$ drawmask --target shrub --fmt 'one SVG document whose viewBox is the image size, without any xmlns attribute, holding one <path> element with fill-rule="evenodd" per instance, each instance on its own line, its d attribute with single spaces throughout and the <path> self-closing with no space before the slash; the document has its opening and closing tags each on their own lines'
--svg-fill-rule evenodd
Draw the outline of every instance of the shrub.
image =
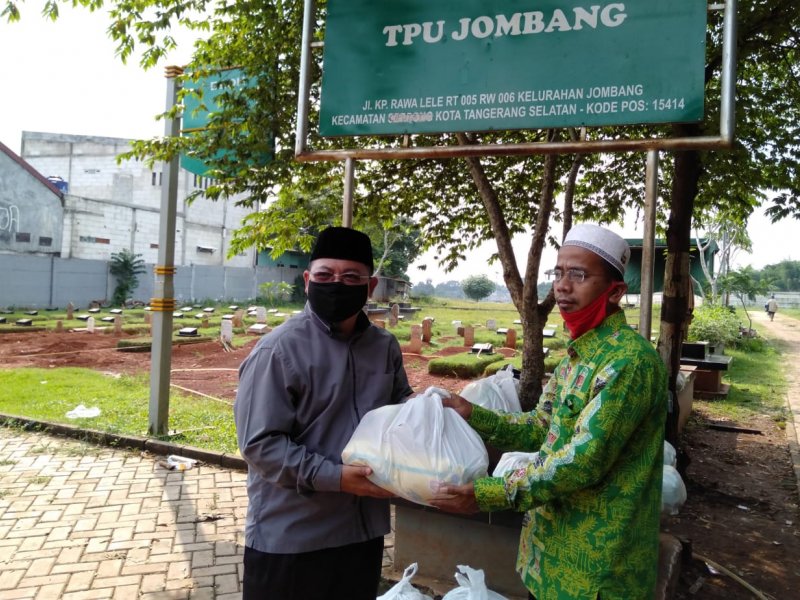
<svg viewBox="0 0 800 600">
<path fill-rule="evenodd" d="M 688 341 L 707 341 L 714 344 L 728 344 L 732 345 L 737 342 L 739 334 L 739 322 L 736 316 L 725 306 L 707 304 L 694 309 L 693 317 L 687 336 Z"/>
</svg>

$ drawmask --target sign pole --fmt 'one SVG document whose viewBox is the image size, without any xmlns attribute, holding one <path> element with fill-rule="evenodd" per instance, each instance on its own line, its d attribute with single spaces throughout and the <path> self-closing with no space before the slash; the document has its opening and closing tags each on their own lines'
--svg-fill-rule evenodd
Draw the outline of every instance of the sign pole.
<svg viewBox="0 0 800 600">
<path fill-rule="evenodd" d="M 355 175 L 355 161 L 352 157 L 345 160 L 344 186 L 343 207 L 343 212 L 342 223 L 344 227 L 352 228 L 353 216 L 353 198 Z"/>
<path fill-rule="evenodd" d="M 651 150 L 647 152 L 646 170 L 645 203 L 643 247 L 640 282 L 640 314 L 639 329 L 640 333 L 646 340 L 650 340 L 651 334 L 652 311 L 654 283 L 655 237 L 656 210 L 658 189 L 659 155 L 658 150 Z"/>
<path fill-rule="evenodd" d="M 149 417 L 149 434 L 155 436 L 167 434 L 168 430 L 169 396 L 172 338 L 173 313 L 175 309 L 174 288 L 174 252 L 176 223 L 179 158 L 177 155 L 163 165 L 161 197 L 158 263 L 155 267 L 155 280 L 154 293 L 155 297 L 151 299 L 150 305 L 153 312 Z M 164 70 L 167 81 L 166 110 L 170 110 L 176 105 L 179 86 L 177 78 L 182 72 L 181 67 L 169 66 Z M 173 118 L 165 120 L 165 136 L 177 138 L 180 134 L 180 118 Z"/>
</svg>

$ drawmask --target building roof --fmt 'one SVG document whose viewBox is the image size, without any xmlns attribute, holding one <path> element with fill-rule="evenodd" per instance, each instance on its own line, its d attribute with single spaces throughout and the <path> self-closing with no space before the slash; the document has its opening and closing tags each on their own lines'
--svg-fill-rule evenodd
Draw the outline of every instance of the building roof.
<svg viewBox="0 0 800 600">
<path fill-rule="evenodd" d="M 36 179 L 52 192 L 60 199 L 63 199 L 63 193 L 50 181 L 26 161 L 1 142 L 0 143 L 0 152 L 6 155 L 23 169 Z"/>
</svg>

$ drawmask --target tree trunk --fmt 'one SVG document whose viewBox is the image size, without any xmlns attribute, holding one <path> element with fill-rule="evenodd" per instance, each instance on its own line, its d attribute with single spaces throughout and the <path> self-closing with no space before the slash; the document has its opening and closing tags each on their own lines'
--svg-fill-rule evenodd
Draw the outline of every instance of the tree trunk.
<svg viewBox="0 0 800 600">
<path fill-rule="evenodd" d="M 521 277 L 511 243 L 511 236 L 494 188 L 488 178 L 478 157 L 469 157 L 465 159 L 488 216 L 503 269 L 503 279 L 510 292 L 512 300 L 520 315 L 523 331 L 523 345 L 522 370 L 519 389 L 520 402 L 523 410 L 532 410 L 541 394 L 544 364 L 542 331 L 546 322 L 546 317 L 553 305 L 551 300 L 542 306 L 538 304 L 537 283 L 542 251 L 545 243 L 554 201 L 555 179 L 557 159 L 556 155 L 548 155 L 545 159 L 544 173 L 537 214 L 526 267 L 525 277 Z M 459 133 L 457 137 L 459 144 L 466 145 L 474 143 L 467 134 Z M 548 134 L 548 140 L 552 142 L 558 133 L 552 129 Z"/>
<path fill-rule="evenodd" d="M 692 217 L 701 169 L 700 155 L 695 151 L 675 152 L 675 166 L 667 231 L 667 249 L 658 351 L 667 368 L 669 389 L 672 400 L 670 413 L 667 418 L 665 438 L 678 449 L 677 427 L 679 412 L 676 389 L 676 382 L 680 367 L 681 350 L 689 322 L 689 294 L 693 293 L 689 271 L 689 266 Z M 676 137 L 698 135 L 699 129 L 696 125 L 678 126 L 674 130 Z"/>
</svg>

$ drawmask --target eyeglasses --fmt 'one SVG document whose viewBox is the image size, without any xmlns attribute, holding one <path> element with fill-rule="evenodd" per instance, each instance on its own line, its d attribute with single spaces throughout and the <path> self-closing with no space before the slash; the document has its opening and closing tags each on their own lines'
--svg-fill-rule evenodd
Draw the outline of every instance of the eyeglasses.
<svg viewBox="0 0 800 600">
<path fill-rule="evenodd" d="M 341 282 L 347 285 L 360 285 L 365 283 L 370 279 L 370 275 L 361 275 L 357 273 L 347 272 L 339 275 L 326 271 L 319 271 L 310 273 L 310 280 L 317 283 L 326 283 Z"/>
<path fill-rule="evenodd" d="M 592 277 L 593 275 L 579 269 L 569 269 L 565 272 L 560 269 L 554 269 L 544 272 L 548 279 L 557 282 L 561 281 L 565 274 L 566 274 L 568 280 L 573 283 L 582 283 L 588 277 Z"/>
</svg>

